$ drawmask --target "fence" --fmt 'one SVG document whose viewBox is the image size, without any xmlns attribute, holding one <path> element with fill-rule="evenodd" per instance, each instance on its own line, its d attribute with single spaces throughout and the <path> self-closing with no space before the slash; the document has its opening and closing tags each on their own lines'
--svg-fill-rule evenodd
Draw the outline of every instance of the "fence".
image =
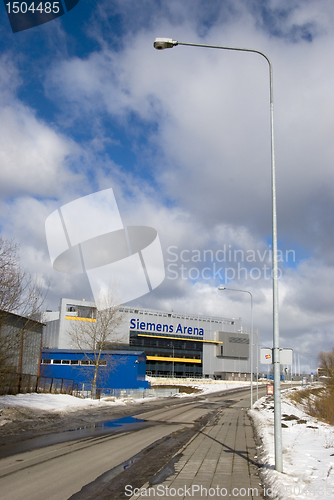
<svg viewBox="0 0 334 500">
<path fill-rule="evenodd" d="M 156 397 L 164 397 L 173 396 L 179 393 L 179 388 L 162 388 L 140 389 L 119 389 L 105 388 L 99 390 L 97 395 L 102 398 L 106 398 L 110 397 L 116 399 L 140 399 Z M 91 390 L 87 383 L 84 388 L 80 395 L 85 398 L 91 398 Z"/>
<path fill-rule="evenodd" d="M 38 379 L 38 384 L 36 392 L 48 393 L 61 394 L 65 394 L 78 395 L 78 384 L 72 379 L 58 378 L 41 376 Z"/>
<path fill-rule="evenodd" d="M 28 393 L 32 392 L 62 394 L 68 394 L 77 395 L 78 391 L 78 384 L 74 384 L 74 380 L 70 379 L 56 378 L 32 375 L 28 374 L 7 373 L 0 375 L 0 395 L 14 395 L 20 393 Z"/>
<path fill-rule="evenodd" d="M 172 371 L 166 373 L 156 374 L 156 373 L 149 370 L 146 370 L 146 376 L 158 379 L 159 378 L 167 378 L 190 379 L 194 379 L 196 380 L 205 378 L 206 377 L 202 374 L 195 374 L 188 372 L 187 372 L 183 375 L 184 374 L 181 375 L 177 373 L 173 373 Z"/>
</svg>

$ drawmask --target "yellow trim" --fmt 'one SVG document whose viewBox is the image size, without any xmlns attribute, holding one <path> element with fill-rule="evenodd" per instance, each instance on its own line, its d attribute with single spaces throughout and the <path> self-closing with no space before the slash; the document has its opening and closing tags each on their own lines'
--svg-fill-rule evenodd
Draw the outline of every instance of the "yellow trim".
<svg viewBox="0 0 334 500">
<path fill-rule="evenodd" d="M 85 318 L 73 316 L 65 316 L 65 319 L 71 320 L 84 321 L 92 322 L 96 322 L 96 319 L 92 318 Z"/>
<path fill-rule="evenodd" d="M 202 363 L 202 359 L 182 358 L 163 357 L 155 356 L 147 356 L 147 360 L 163 361 L 176 362 L 186 362 L 197 363 L 201 364 Z"/>
<path fill-rule="evenodd" d="M 198 339 L 190 338 L 168 337 L 164 336 L 152 335 L 142 334 L 138 334 L 138 336 L 147 337 L 159 338 L 168 339 L 182 340 L 199 342 L 208 343 L 223 344 L 223 342 L 221 341 L 215 341 Z"/>
</svg>

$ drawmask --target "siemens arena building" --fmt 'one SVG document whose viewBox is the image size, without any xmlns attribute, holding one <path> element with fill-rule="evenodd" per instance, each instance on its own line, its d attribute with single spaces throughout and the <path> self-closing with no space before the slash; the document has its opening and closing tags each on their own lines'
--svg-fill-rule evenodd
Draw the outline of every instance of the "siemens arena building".
<svg viewBox="0 0 334 500">
<path fill-rule="evenodd" d="M 125 315 L 122 324 L 110 337 L 109 343 L 103 348 L 109 350 L 144 351 L 146 355 L 146 374 L 154 376 L 200 377 L 230 380 L 250 380 L 250 330 L 243 327 L 241 319 L 182 313 L 171 311 L 164 311 L 142 308 L 121 306 L 120 310 Z M 59 311 L 43 313 L 42 320 L 45 324 L 43 336 L 43 348 L 56 349 L 74 349 L 78 347 L 73 345 L 69 333 L 75 321 L 96 321 L 96 309 L 94 303 L 69 299 L 61 299 Z M 258 330 L 253 330 L 253 371 L 256 372 L 259 345 L 258 338 Z"/>
</svg>

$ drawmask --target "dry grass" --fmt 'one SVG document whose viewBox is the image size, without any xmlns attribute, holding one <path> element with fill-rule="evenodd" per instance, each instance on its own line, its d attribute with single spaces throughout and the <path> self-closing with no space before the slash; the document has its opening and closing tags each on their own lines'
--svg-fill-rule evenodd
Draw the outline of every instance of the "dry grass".
<svg viewBox="0 0 334 500">
<path fill-rule="evenodd" d="M 298 391 L 294 391 L 288 396 L 292 401 L 303 406 L 308 414 L 334 426 L 334 391 L 332 386 L 328 385 L 324 386 L 325 387 L 309 388 L 302 389 Z"/>
<path fill-rule="evenodd" d="M 188 393 L 186 394 L 198 393 L 202 392 L 201 389 L 195 388 L 190 386 L 176 385 L 161 384 L 159 385 L 154 385 L 153 388 L 157 389 L 161 388 L 162 389 L 172 389 L 179 388 L 179 393 Z"/>
</svg>

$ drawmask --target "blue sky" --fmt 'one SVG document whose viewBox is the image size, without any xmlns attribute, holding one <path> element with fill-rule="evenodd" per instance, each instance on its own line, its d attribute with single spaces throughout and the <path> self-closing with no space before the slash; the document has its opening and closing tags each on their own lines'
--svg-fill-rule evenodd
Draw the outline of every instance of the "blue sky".
<svg viewBox="0 0 334 500">
<path fill-rule="evenodd" d="M 57 308 L 61 297 L 92 298 L 86 277 L 63 275 L 51 269 L 43 226 L 49 214 L 63 204 L 102 189 L 113 187 L 124 224 L 152 226 L 158 230 L 166 262 L 166 279 L 157 289 L 135 302 L 141 306 L 234 317 L 249 318 L 249 305 L 244 295 L 216 292 L 222 278 L 232 287 L 252 291 L 254 299 L 254 324 L 259 328 L 263 345 L 270 345 L 272 334 L 270 260 L 271 216 L 268 66 L 258 55 L 178 46 L 169 51 L 154 51 L 153 42 L 156 37 L 171 37 L 180 41 L 260 49 L 270 57 L 274 70 L 275 134 L 277 183 L 278 233 L 281 251 L 294 250 L 295 260 L 283 260 L 280 284 L 280 324 L 282 347 L 293 347 L 300 355 L 303 366 L 315 369 L 318 350 L 331 350 L 333 334 L 333 189 L 334 71 L 330 64 L 334 39 L 334 4 L 329 0 L 198 0 L 161 2 L 154 0 L 81 0 L 71 12 L 47 24 L 13 34 L 4 8 L 0 11 L 0 116 L 0 234 L 19 242 L 24 265 L 44 283 L 51 279 L 47 308 Z M 215 257 L 211 263 L 198 260 L 183 263 L 182 250 L 199 254 L 211 251 Z M 170 246 L 179 255 L 172 272 L 167 269 Z M 231 250 L 232 259 L 221 261 L 224 250 Z M 255 260 L 245 258 L 253 252 Z"/>
</svg>

